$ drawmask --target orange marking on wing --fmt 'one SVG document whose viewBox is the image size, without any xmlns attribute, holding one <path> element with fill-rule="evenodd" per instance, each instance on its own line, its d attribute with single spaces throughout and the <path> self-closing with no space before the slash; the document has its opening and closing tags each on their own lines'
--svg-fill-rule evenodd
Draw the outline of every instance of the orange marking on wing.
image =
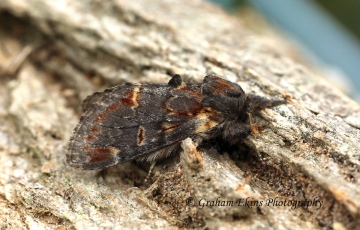
<svg viewBox="0 0 360 230">
<path fill-rule="evenodd" d="M 89 162 L 92 163 L 101 162 L 107 160 L 113 156 L 109 155 L 99 155 L 97 156 L 90 156 L 91 158 Z"/>
<path fill-rule="evenodd" d="M 131 107 L 134 105 L 132 100 L 131 100 L 127 98 L 122 98 L 121 101 L 124 105 Z"/>
<path fill-rule="evenodd" d="M 140 91 L 140 89 L 136 87 L 136 88 L 133 89 L 125 93 L 125 95 L 126 97 L 121 99 L 122 104 L 133 108 L 137 108 L 139 106 L 138 101 L 140 97 L 139 93 Z"/>
<path fill-rule="evenodd" d="M 215 83 L 214 84 L 213 89 L 214 89 L 213 93 L 218 94 L 220 94 L 224 92 L 224 90 L 229 89 L 237 90 L 236 86 L 233 84 L 222 79 L 217 79 Z"/>
<path fill-rule="evenodd" d="M 214 121 L 206 119 L 206 120 L 201 121 L 200 123 L 196 125 L 195 132 L 196 133 L 200 133 L 205 132 L 211 129 L 217 125 L 218 125 L 218 123 Z"/>
<path fill-rule="evenodd" d="M 140 125 L 138 132 L 138 145 L 142 145 L 145 139 L 145 129 L 141 126 Z"/>
<path fill-rule="evenodd" d="M 107 116 L 108 115 L 104 112 L 101 113 L 96 117 L 94 121 L 97 122 L 104 120 Z"/>
<path fill-rule="evenodd" d="M 198 133 L 205 132 L 217 126 L 222 118 L 221 113 L 209 107 L 203 107 L 199 113 L 197 114 L 196 118 L 200 120 L 195 129 L 195 133 Z"/>
<path fill-rule="evenodd" d="M 93 135 L 88 135 L 86 138 L 87 141 L 93 141 L 97 138 Z"/>
<path fill-rule="evenodd" d="M 98 148 L 92 149 L 91 147 L 87 146 L 84 147 L 84 148 L 88 154 L 89 158 L 90 156 L 90 161 L 88 162 L 92 163 L 104 161 L 109 159 L 113 157 L 113 154 L 120 152 L 121 151 L 115 148 Z"/>
<path fill-rule="evenodd" d="M 113 104 L 108 107 L 107 107 L 106 111 L 111 112 L 115 111 L 121 107 L 123 105 L 120 103 L 113 103 Z"/>
<path fill-rule="evenodd" d="M 100 131 L 100 127 L 96 125 L 94 125 L 93 127 L 92 125 L 91 131 L 97 133 L 95 132 L 99 132 Z"/>
<path fill-rule="evenodd" d="M 120 150 L 116 148 L 112 147 L 108 148 L 92 148 L 91 146 L 87 145 L 85 146 L 84 147 L 85 152 L 90 155 L 95 154 L 95 155 L 100 154 L 100 155 L 102 154 L 106 155 L 107 154 L 115 154 L 120 152 Z"/>
<path fill-rule="evenodd" d="M 164 124 L 162 127 L 162 132 L 167 133 L 171 132 L 177 128 L 179 127 L 179 125 L 169 124 Z"/>
<path fill-rule="evenodd" d="M 118 152 L 119 150 L 115 148 L 94 148 L 96 149 L 92 149 L 91 152 L 94 154 L 114 154 Z"/>
</svg>

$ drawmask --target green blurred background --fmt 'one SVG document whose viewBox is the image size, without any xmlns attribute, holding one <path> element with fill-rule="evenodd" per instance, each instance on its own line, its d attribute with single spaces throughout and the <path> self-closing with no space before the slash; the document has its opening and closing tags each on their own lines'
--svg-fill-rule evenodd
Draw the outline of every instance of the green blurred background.
<svg viewBox="0 0 360 230">
<path fill-rule="evenodd" d="M 323 8 L 333 17 L 345 27 L 353 34 L 357 37 L 358 41 L 360 41 L 360 24 L 359 26 L 360 18 L 360 1 L 356 0 L 343 0 L 339 1 L 325 0 L 312 0 L 318 4 Z"/>
<path fill-rule="evenodd" d="M 325 10 L 340 23 L 352 33 L 356 36 L 360 42 L 360 1 L 356 0 L 343 0 L 339 1 L 333 0 L 310 0 L 317 4 Z M 241 7 L 245 5 L 249 5 L 247 0 L 211 0 L 210 1 L 218 4 L 229 10 L 233 10 L 237 8 L 237 7 Z"/>
<path fill-rule="evenodd" d="M 340 78 L 336 80 L 343 84 L 342 89 L 352 97 L 360 102 L 360 28 L 359 24 L 360 14 L 360 1 L 356 0 L 344 0 L 340 1 L 330 0 L 208 0 L 221 6 L 231 12 L 239 12 L 239 9 L 249 7 L 259 13 L 268 22 L 281 29 L 303 49 L 303 55 L 327 71 L 329 78 Z"/>
</svg>

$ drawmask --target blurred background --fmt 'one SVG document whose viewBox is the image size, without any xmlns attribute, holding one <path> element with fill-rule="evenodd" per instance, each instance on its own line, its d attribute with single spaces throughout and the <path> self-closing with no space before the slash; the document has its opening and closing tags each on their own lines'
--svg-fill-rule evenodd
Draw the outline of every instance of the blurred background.
<svg viewBox="0 0 360 230">
<path fill-rule="evenodd" d="M 350 0 L 336 1 L 320 0 L 234 0 L 208 0 L 212 2 L 220 5 L 227 10 L 235 14 L 240 14 L 247 11 L 253 11 L 258 14 L 273 26 L 279 29 L 298 46 L 301 53 L 315 65 L 319 66 L 326 74 L 321 74 L 326 76 L 337 85 L 340 89 L 359 102 L 360 102 L 360 32 L 359 19 L 360 1 Z"/>
</svg>

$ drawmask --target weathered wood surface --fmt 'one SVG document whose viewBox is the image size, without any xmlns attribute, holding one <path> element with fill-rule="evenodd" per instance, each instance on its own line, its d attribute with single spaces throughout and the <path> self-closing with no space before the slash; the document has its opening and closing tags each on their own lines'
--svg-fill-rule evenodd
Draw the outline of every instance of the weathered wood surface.
<svg viewBox="0 0 360 230">
<path fill-rule="evenodd" d="M 237 19 L 214 6 L 202 1 L 186 0 L 138 1 L 5 0 L 0 0 L 0 117 L 0 222 L 3 229 L 73 228 L 77 229 L 174 228 L 178 227 L 220 229 L 236 228 L 259 229 L 354 229 L 359 226 L 360 188 L 360 106 L 305 67 L 292 60 L 285 44 L 273 37 L 266 37 L 254 34 Z M 148 166 L 129 162 L 103 171 L 84 171 L 68 167 L 65 162 L 66 144 L 79 118 L 81 101 L 90 93 L 124 82 L 167 82 L 172 73 L 179 73 L 188 81 L 200 82 L 207 73 L 213 73 L 239 83 L 246 91 L 270 97 L 287 97 L 292 103 L 266 110 L 256 119 L 266 121 L 267 127 L 262 134 L 251 136 L 237 148 L 220 155 L 215 148 L 196 149 L 190 140 L 184 140 L 182 153 L 156 165 L 148 176 Z M 318 200 L 323 202 L 321 207 L 275 207 L 265 205 L 266 200 L 277 198 L 281 200 Z M 242 198 L 256 199 L 264 202 L 261 207 L 240 207 L 234 204 L 230 207 L 208 206 L 201 208 L 202 201 L 236 201 Z"/>
</svg>

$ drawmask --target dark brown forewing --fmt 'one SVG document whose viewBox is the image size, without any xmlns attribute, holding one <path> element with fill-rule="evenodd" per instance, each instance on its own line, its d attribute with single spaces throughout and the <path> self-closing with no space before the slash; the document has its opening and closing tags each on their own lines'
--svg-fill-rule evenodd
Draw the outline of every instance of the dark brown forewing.
<svg viewBox="0 0 360 230">
<path fill-rule="evenodd" d="M 199 85 L 183 85 L 182 87 L 174 88 L 164 84 L 153 84 L 131 85 L 127 84 L 113 88 L 105 93 L 93 104 L 89 108 L 81 118 L 80 122 L 74 131 L 74 134 L 70 141 L 67 157 L 67 162 L 74 167 L 80 167 L 86 169 L 102 169 L 120 163 L 138 158 L 173 144 L 186 138 L 200 131 L 207 131 L 207 129 L 216 126 L 217 121 L 209 121 L 208 114 L 212 112 L 201 107 L 200 102 L 202 98 Z"/>
<path fill-rule="evenodd" d="M 81 106 L 83 112 L 86 112 L 91 106 L 93 104 L 102 98 L 107 92 L 103 91 L 105 92 L 96 92 L 91 95 L 87 96 L 85 100 L 83 102 Z"/>
</svg>

